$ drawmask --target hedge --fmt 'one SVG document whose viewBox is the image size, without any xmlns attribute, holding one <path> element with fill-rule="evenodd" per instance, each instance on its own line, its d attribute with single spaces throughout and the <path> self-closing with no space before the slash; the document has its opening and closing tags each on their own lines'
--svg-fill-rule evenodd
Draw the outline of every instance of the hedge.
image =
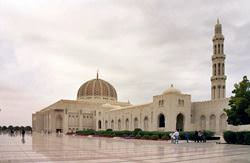
<svg viewBox="0 0 250 163">
<path fill-rule="evenodd" d="M 229 131 L 225 131 L 223 134 L 224 140 L 229 144 L 241 144 L 250 145 L 250 131 L 243 131 L 237 132 Z"/>
<path fill-rule="evenodd" d="M 169 140 L 170 138 L 170 136 L 169 136 L 171 132 L 170 131 L 166 132 L 158 131 L 143 131 L 140 129 L 136 129 L 133 131 L 129 131 L 125 130 L 121 131 L 114 131 L 111 129 L 95 131 L 90 129 L 86 130 L 78 131 L 75 133 L 78 135 L 93 135 L 97 136 L 114 137 L 120 137 L 141 139 L 147 139 L 156 140 L 160 139 L 165 140 Z M 219 139 L 218 137 L 214 137 L 214 132 L 209 131 L 205 131 L 206 139 L 209 140 L 215 140 Z M 194 131 L 188 131 L 189 135 L 189 140 L 194 140 Z M 186 132 L 180 132 L 180 136 L 179 138 L 180 140 L 184 140 L 185 138 L 185 136 L 184 136 Z M 250 135 L 247 136 L 250 137 Z"/>
</svg>

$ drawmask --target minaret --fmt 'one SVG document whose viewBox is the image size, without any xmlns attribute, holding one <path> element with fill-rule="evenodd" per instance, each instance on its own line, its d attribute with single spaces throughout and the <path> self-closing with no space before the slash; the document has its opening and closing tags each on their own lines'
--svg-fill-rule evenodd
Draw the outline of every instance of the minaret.
<svg viewBox="0 0 250 163">
<path fill-rule="evenodd" d="M 212 100 L 221 99 L 225 98 L 226 86 L 225 66 L 224 61 L 225 63 L 224 44 L 224 37 L 222 33 L 222 26 L 217 18 L 217 24 L 215 25 L 215 29 L 213 39 L 213 49 L 212 64 L 212 68 L 211 87 L 211 98 Z"/>
</svg>

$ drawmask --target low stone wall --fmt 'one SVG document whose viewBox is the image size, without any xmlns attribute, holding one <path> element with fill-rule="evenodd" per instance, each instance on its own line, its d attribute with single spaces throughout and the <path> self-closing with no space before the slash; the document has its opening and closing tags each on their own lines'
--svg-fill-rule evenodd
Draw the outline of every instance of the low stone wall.
<svg viewBox="0 0 250 163">
<path fill-rule="evenodd" d="M 250 131 L 250 125 L 241 125 L 237 126 L 229 125 L 227 126 L 227 130 L 234 131 Z"/>
</svg>

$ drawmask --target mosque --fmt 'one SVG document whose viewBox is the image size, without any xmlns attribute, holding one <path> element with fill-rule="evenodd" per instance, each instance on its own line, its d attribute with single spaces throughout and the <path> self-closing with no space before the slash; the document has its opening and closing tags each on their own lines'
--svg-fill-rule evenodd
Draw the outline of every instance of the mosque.
<svg viewBox="0 0 250 163">
<path fill-rule="evenodd" d="M 204 129 L 213 131 L 219 134 L 220 133 L 227 128 L 227 116 L 223 109 L 225 108 L 229 108 L 229 98 L 225 98 L 226 85 L 224 43 L 224 37 L 222 33 L 222 26 L 217 19 L 212 42 L 213 40 L 212 70 L 211 83 L 211 100 L 196 102 L 191 102 L 191 95 L 182 93 L 181 91 L 173 87 L 173 85 L 162 93 L 163 94 L 153 96 L 152 100 L 148 103 L 140 105 L 133 105 L 128 102 L 122 102 L 118 101 L 116 89 L 111 84 L 104 80 L 99 78 L 98 73 L 96 78 L 88 81 L 81 86 L 78 91 L 76 100 L 60 100 L 53 104 L 33 114 L 32 115 L 32 126 L 34 132 L 45 132 L 54 133 L 59 131 L 64 133 L 87 129 L 102 130 L 110 129 L 117 130 L 134 130 L 136 127 L 146 131 L 172 131 L 177 129 L 181 131 L 202 130 Z"/>
</svg>

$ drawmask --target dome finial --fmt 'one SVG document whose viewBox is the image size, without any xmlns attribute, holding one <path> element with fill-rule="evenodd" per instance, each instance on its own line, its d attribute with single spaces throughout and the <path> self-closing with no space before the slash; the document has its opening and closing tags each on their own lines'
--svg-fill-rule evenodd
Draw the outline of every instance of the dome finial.
<svg viewBox="0 0 250 163">
<path fill-rule="evenodd" d="M 219 18 L 217 18 L 217 24 L 221 24 L 219 22 Z"/>
<path fill-rule="evenodd" d="M 97 69 L 97 76 L 96 78 L 98 81 L 99 77 L 99 69 Z"/>
</svg>

